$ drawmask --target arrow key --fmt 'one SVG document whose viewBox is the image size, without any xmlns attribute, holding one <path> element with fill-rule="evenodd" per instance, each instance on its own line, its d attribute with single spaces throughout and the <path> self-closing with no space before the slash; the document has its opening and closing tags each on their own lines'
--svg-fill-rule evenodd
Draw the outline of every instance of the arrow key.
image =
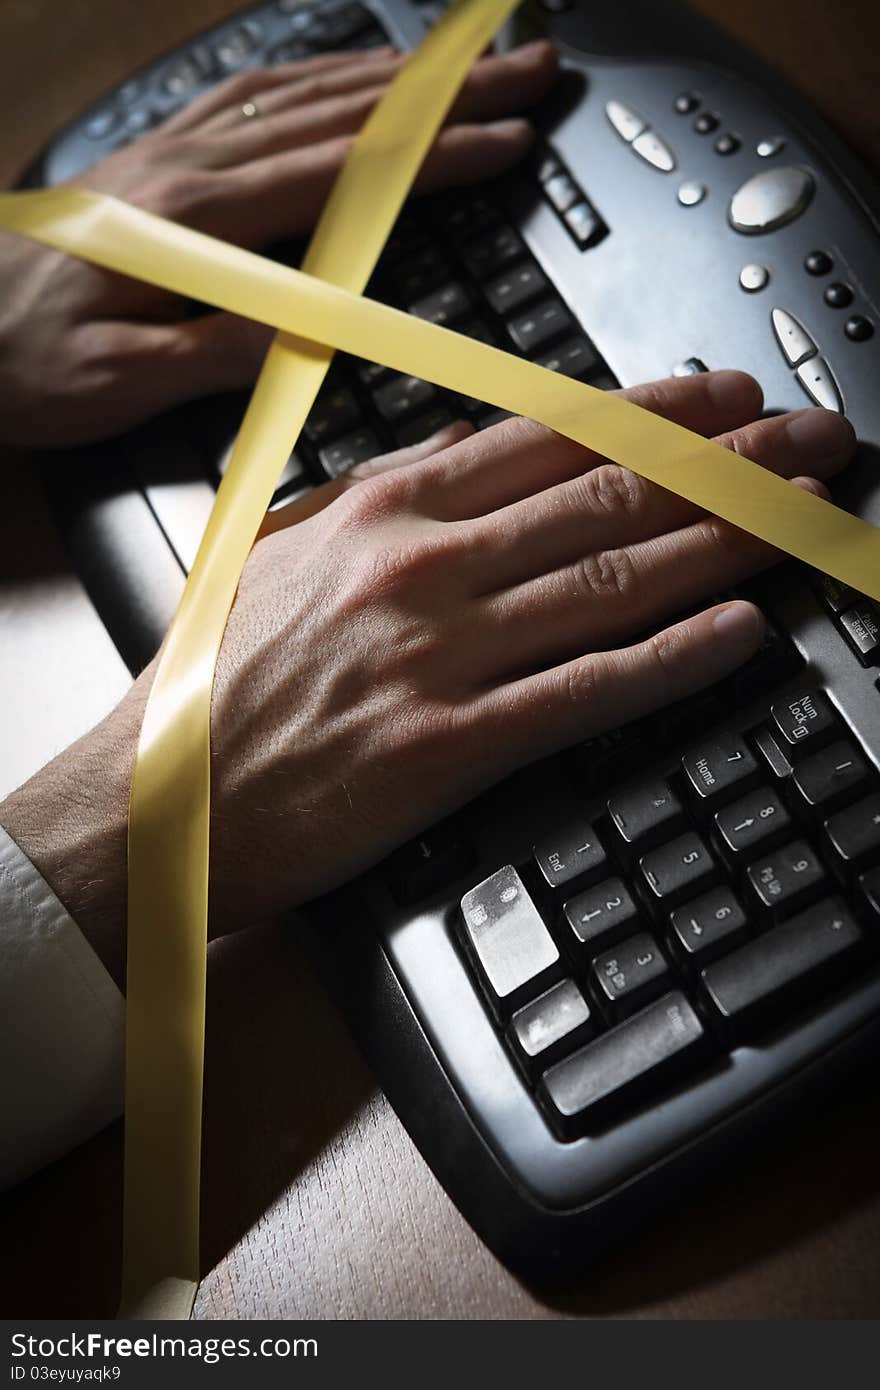
<svg viewBox="0 0 880 1390">
<path fill-rule="evenodd" d="M 769 788 L 758 788 L 716 814 L 714 821 L 719 846 L 723 855 L 732 867 L 741 861 L 742 856 L 758 848 L 769 847 L 791 834 L 791 818 L 777 793 Z"/>
<path fill-rule="evenodd" d="M 718 956 L 741 944 L 747 938 L 747 920 L 743 908 L 730 888 L 724 884 L 674 910 L 670 918 L 671 927 L 670 942 L 675 957 L 684 968 L 695 963 L 701 967 Z"/>
</svg>

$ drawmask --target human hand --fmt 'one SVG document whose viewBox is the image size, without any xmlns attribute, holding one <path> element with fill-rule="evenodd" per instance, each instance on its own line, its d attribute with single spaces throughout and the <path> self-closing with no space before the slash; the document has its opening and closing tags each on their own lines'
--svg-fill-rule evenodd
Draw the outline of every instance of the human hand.
<svg viewBox="0 0 880 1390">
<path fill-rule="evenodd" d="M 265 327 L 221 312 L 187 318 L 187 305 L 164 292 L 7 234 L 0 241 L 0 443 L 29 447 L 70 446 L 112 436 L 184 400 L 249 385 L 256 376 L 271 335 Z M 355 134 L 405 59 L 390 49 L 322 57 L 238 74 L 201 97 L 154 131 L 97 164 L 73 183 L 118 197 L 222 239 L 252 248 L 306 233 L 315 222 Z M 495 178 L 522 157 L 532 141 L 527 120 L 507 118 L 532 106 L 556 78 L 556 57 L 550 45 L 541 42 L 502 56 L 486 56 L 475 65 L 420 173 L 417 193 Z M 245 119 L 241 107 L 250 100 L 260 114 Z"/>
<path fill-rule="evenodd" d="M 366 466 L 363 478 L 321 513 L 257 546 L 246 568 L 219 659 L 213 710 L 212 933 L 307 899 L 345 881 L 412 835 L 520 765 L 629 720 L 718 680 L 751 655 L 763 631 L 759 612 L 749 603 L 722 604 L 632 647 L 621 644 L 778 559 L 768 546 L 529 421 L 516 420 L 395 469 L 395 456 Z M 854 443 L 851 427 L 837 416 L 815 410 L 753 423 L 761 395 L 750 378 L 727 372 L 693 381 L 660 383 L 625 394 L 820 492 L 803 474 L 826 478 L 845 462 Z"/>
<path fill-rule="evenodd" d="M 357 479 L 335 485 L 329 506 L 258 543 L 246 566 L 220 654 L 213 703 L 211 933 L 216 935 L 329 891 L 514 768 L 716 682 L 752 654 L 762 635 L 761 614 L 745 601 L 716 606 L 632 646 L 629 640 L 779 558 L 770 547 L 532 422 L 513 419 L 475 436 L 459 425 L 432 443 L 363 466 Z M 149 667 L 114 714 L 3 804 L 0 819 L 42 871 L 120 980 L 124 913 L 126 820 L 132 759 L 152 675 Z M 853 452 L 854 433 L 843 417 L 817 409 L 754 422 L 762 403 L 756 382 L 740 373 L 724 372 L 637 388 L 623 394 L 818 492 Z"/>
</svg>

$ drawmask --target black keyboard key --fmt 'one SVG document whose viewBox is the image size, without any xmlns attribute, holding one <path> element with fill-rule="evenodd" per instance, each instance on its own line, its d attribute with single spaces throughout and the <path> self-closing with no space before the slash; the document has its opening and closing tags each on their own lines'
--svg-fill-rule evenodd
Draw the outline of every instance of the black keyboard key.
<svg viewBox="0 0 880 1390">
<path fill-rule="evenodd" d="M 820 691 L 807 691 L 789 699 L 774 703 L 771 710 L 772 721 L 776 731 L 781 736 L 783 748 L 790 757 L 801 757 L 808 747 L 811 752 L 832 738 L 840 729 L 837 719 L 826 696 Z"/>
<path fill-rule="evenodd" d="M 689 785 L 701 808 L 712 806 L 743 793 L 760 779 L 760 771 L 756 759 L 741 736 L 734 733 L 723 733 L 708 741 L 691 749 L 682 759 L 682 767 Z"/>
<path fill-rule="evenodd" d="M 511 227 L 505 224 L 501 225 L 464 246 L 461 251 L 462 260 L 475 279 L 482 281 L 486 276 L 495 274 L 508 265 L 526 256 L 526 249 L 521 239 Z"/>
<path fill-rule="evenodd" d="M 485 290 L 486 298 L 493 310 L 502 315 L 514 312 L 521 306 L 547 292 L 553 288 L 535 263 L 527 263 L 512 270 L 489 282 Z"/>
<path fill-rule="evenodd" d="M 583 379 L 589 376 L 600 364 L 600 359 L 595 349 L 588 339 L 579 334 L 568 338 L 549 352 L 537 359 L 538 365 L 572 378 Z"/>
<path fill-rule="evenodd" d="M 269 50 L 265 60 L 267 65 L 280 65 L 300 61 L 313 55 L 313 51 L 307 43 L 298 39 L 287 39 L 275 45 Z"/>
<path fill-rule="evenodd" d="M 436 824 L 419 837 L 403 845 L 388 858 L 384 867 L 392 893 L 400 904 L 411 904 L 447 887 L 452 880 L 459 878 L 473 867 L 475 856 L 472 848 L 455 824 L 447 821 Z"/>
<path fill-rule="evenodd" d="M 409 305 L 409 312 L 415 316 L 437 325 L 446 326 L 465 316 L 472 308 L 468 293 L 460 283 L 452 282 L 415 301 Z"/>
<path fill-rule="evenodd" d="M 870 777 L 870 769 L 865 758 L 850 740 L 840 739 L 801 762 L 795 771 L 792 781 L 805 808 L 814 813 L 828 812 L 865 789 Z"/>
<path fill-rule="evenodd" d="M 875 926 L 880 925 L 880 869 L 873 869 L 859 877 L 857 886 L 859 903 L 863 913 L 871 922 Z"/>
<path fill-rule="evenodd" d="M 355 367 L 356 373 L 360 381 L 367 387 L 371 387 L 384 378 L 390 375 L 388 368 L 380 364 L 363 360 L 357 360 Z"/>
<path fill-rule="evenodd" d="M 541 1089 L 553 1120 L 566 1136 L 572 1137 L 587 1127 L 593 1118 L 600 1118 L 613 1106 L 633 1099 L 669 1077 L 678 1068 L 696 1059 L 703 1050 L 704 1032 L 697 1015 L 682 993 L 676 991 L 666 995 L 620 1025 L 553 1067 L 543 1076 Z"/>
<path fill-rule="evenodd" d="M 330 478 L 343 474 L 356 464 L 365 461 L 382 453 L 382 445 L 372 429 L 366 426 L 319 450 L 319 461 Z"/>
<path fill-rule="evenodd" d="M 537 304 L 527 312 L 516 317 L 508 323 L 508 330 L 515 345 L 524 354 L 532 354 L 563 334 L 570 332 L 574 325 L 571 315 L 560 300 L 554 298 Z"/>
<path fill-rule="evenodd" d="M 632 850 L 642 850 L 674 835 L 685 826 L 684 810 L 678 797 L 663 779 L 651 779 L 631 785 L 614 794 L 607 804 L 609 815 L 625 846 Z"/>
<path fill-rule="evenodd" d="M 837 977 L 836 967 L 852 956 L 863 940 L 862 934 L 845 904 L 839 898 L 827 898 L 707 968 L 702 977 L 708 997 L 715 1009 L 725 1037 L 733 1041 L 747 1035 L 753 1025 L 770 1013 L 773 1017 L 781 1001 L 805 997 L 834 982 Z"/>
<path fill-rule="evenodd" d="M 826 885 L 826 875 L 824 867 L 811 847 L 803 839 L 788 843 L 748 867 L 747 879 L 757 904 L 761 907 L 784 915 L 795 910 L 811 897 L 818 895 Z"/>
<path fill-rule="evenodd" d="M 861 598 L 860 594 L 848 585 L 828 575 L 817 571 L 814 575 L 813 586 L 824 605 L 832 615 L 836 616 L 855 603 Z"/>
<path fill-rule="evenodd" d="M 544 994 L 515 1013 L 511 1021 L 509 1036 L 516 1054 L 529 1071 L 542 1070 L 563 1055 L 584 1043 L 596 1030 L 589 1006 L 574 981 L 567 979 L 561 981 Z"/>
<path fill-rule="evenodd" d="M 498 210 L 491 200 L 483 196 L 472 194 L 459 200 L 451 199 L 448 194 L 440 197 L 435 204 L 438 219 L 444 226 L 449 236 L 456 242 L 466 241 L 493 226 L 500 220 Z"/>
<path fill-rule="evenodd" d="M 839 619 L 841 630 L 864 665 L 880 665 L 880 613 L 875 605 L 866 599 L 842 613 Z"/>
<path fill-rule="evenodd" d="M 198 86 L 207 80 L 211 74 L 213 66 L 213 57 L 203 45 L 197 45 L 187 53 L 173 60 L 166 70 L 161 83 L 163 90 L 170 96 L 188 98 Z"/>
<path fill-rule="evenodd" d="M 580 881 L 584 882 L 603 877 L 608 871 L 608 859 L 594 826 L 585 820 L 574 820 L 533 847 L 533 856 L 542 884 L 551 889 L 570 887 Z"/>
<path fill-rule="evenodd" d="M 317 447 L 333 440 L 363 423 L 361 407 L 352 392 L 347 387 L 337 387 L 321 393 L 305 422 L 304 431 L 308 439 Z"/>
<path fill-rule="evenodd" d="M 225 32 L 221 39 L 214 44 L 214 52 L 218 62 L 225 71 L 233 71 L 249 61 L 257 46 L 260 31 L 254 29 L 252 20 L 252 26 L 243 24 Z"/>
<path fill-rule="evenodd" d="M 722 885 L 678 908 L 670 916 L 672 950 L 678 962 L 686 968 L 692 964 L 703 965 L 740 944 L 747 936 L 747 920 L 744 910 L 732 890 L 727 885 Z"/>
<path fill-rule="evenodd" d="M 584 250 L 598 244 L 608 233 L 607 225 L 588 201 L 583 199 L 564 212 L 563 221 L 580 249 Z"/>
<path fill-rule="evenodd" d="M 499 341 L 497 334 L 487 323 L 479 319 L 469 319 L 457 324 L 457 331 L 465 336 L 492 346 L 497 346 Z"/>
<path fill-rule="evenodd" d="M 732 678 L 732 688 L 734 700 L 738 704 L 779 685 L 795 673 L 802 664 L 801 658 L 793 645 L 765 615 L 765 627 L 760 646 L 750 659 L 735 671 Z"/>
<path fill-rule="evenodd" d="M 717 868 L 706 845 L 696 833 L 688 832 L 644 856 L 640 861 L 640 867 L 646 883 L 658 904 L 664 908 L 669 908 L 709 887 L 717 876 Z"/>
<path fill-rule="evenodd" d="M 377 410 L 383 418 L 394 424 L 418 413 L 433 403 L 437 396 L 436 388 L 431 384 L 413 376 L 394 375 L 388 382 L 384 382 L 373 391 L 373 399 Z"/>
<path fill-rule="evenodd" d="M 305 33 L 312 44 L 323 49 L 331 49 L 344 45 L 364 30 L 374 26 L 374 18 L 372 13 L 359 3 L 349 3 L 338 8 L 313 12 Z"/>
<path fill-rule="evenodd" d="M 657 944 L 649 934 L 642 932 L 617 944 L 614 948 L 593 960 L 591 971 L 592 988 L 604 1012 L 614 1022 L 634 1012 L 650 999 L 669 986 L 669 967 Z"/>
<path fill-rule="evenodd" d="M 430 243 L 421 245 L 402 260 L 391 258 L 380 262 L 382 276 L 401 303 L 407 303 L 418 296 L 424 295 L 441 283 L 449 279 L 453 271 L 453 264 L 442 248 Z"/>
<path fill-rule="evenodd" d="M 632 933 L 638 925 L 638 909 L 628 889 L 619 877 L 604 880 L 564 903 L 563 912 L 578 949 L 583 948 L 590 954 L 611 944 Z"/>
<path fill-rule="evenodd" d="M 880 793 L 873 793 L 834 815 L 825 822 L 825 835 L 836 865 L 840 870 L 849 871 L 870 861 L 880 860 Z"/>
<path fill-rule="evenodd" d="M 758 788 L 726 807 L 715 816 L 715 826 L 722 854 L 732 866 L 742 862 L 742 856 L 765 849 L 792 834 L 791 816 L 777 793 L 770 788 Z"/>
<path fill-rule="evenodd" d="M 506 865 L 463 896 L 461 908 L 467 940 L 475 956 L 492 1002 L 499 1011 L 509 1012 L 544 991 L 561 976 L 559 952 L 541 916 L 527 892 L 515 868 Z"/>
<path fill-rule="evenodd" d="M 398 447 L 404 447 L 422 442 L 453 421 L 453 417 L 447 406 L 439 405 L 428 412 L 405 424 L 395 431 L 395 440 Z"/>
</svg>

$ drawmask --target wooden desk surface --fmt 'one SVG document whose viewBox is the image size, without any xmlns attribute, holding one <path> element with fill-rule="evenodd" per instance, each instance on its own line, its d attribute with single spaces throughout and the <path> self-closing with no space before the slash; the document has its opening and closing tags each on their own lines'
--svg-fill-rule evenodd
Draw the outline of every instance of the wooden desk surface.
<svg viewBox="0 0 880 1390">
<path fill-rule="evenodd" d="M 406 1318 L 793 1318 L 876 1317 L 880 1308 L 880 1142 L 875 1089 L 867 1074 L 789 1127 L 784 1139 L 725 1173 L 607 1261 L 566 1296 L 548 1302 L 510 1277 L 477 1241 L 417 1153 L 311 972 L 295 930 L 267 927 L 217 946 L 211 963 L 206 1115 L 205 1277 L 195 1312 L 199 1317 Z M 125 688 L 127 675 L 64 557 L 27 459 L 5 459 L 0 467 L 0 795 L 99 718 Z M 233 0 L 67 0 L 7 0 L 0 10 L 0 70 L 5 118 L 0 127 L 0 182 L 8 182 L 58 125 L 133 68 L 237 7 Z M 6 1317 L 111 1315 L 119 1276 L 120 1136 L 118 1125 L 0 1201 L 0 1307 Z M 877 4 L 847 0 L 701 0 L 700 6 L 777 64 L 875 164 L 880 164 L 880 106 L 877 102 Z"/>
</svg>

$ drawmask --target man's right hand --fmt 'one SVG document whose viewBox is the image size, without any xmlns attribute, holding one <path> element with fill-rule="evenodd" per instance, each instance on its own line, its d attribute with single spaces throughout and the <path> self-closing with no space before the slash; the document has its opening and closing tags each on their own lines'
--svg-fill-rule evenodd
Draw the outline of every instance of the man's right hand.
<svg viewBox="0 0 880 1390">
<path fill-rule="evenodd" d="M 665 628 L 670 616 L 700 605 L 779 557 L 767 545 L 541 427 L 517 418 L 395 467 L 393 457 L 341 492 L 323 510 L 257 544 L 245 569 L 219 658 L 213 706 L 211 932 L 215 935 L 308 900 L 353 876 L 517 766 L 627 721 L 717 681 L 754 653 L 763 629 L 761 614 L 746 601 L 724 602 Z M 125 827 L 132 758 L 151 675 L 147 670 L 114 714 L 6 802 L 0 817 L 105 956 L 118 958 L 124 929 Z M 838 415 L 814 409 L 758 421 L 762 398 L 755 382 L 740 373 L 716 373 L 627 391 L 629 397 L 818 492 L 853 449 L 853 429 Z"/>
</svg>

